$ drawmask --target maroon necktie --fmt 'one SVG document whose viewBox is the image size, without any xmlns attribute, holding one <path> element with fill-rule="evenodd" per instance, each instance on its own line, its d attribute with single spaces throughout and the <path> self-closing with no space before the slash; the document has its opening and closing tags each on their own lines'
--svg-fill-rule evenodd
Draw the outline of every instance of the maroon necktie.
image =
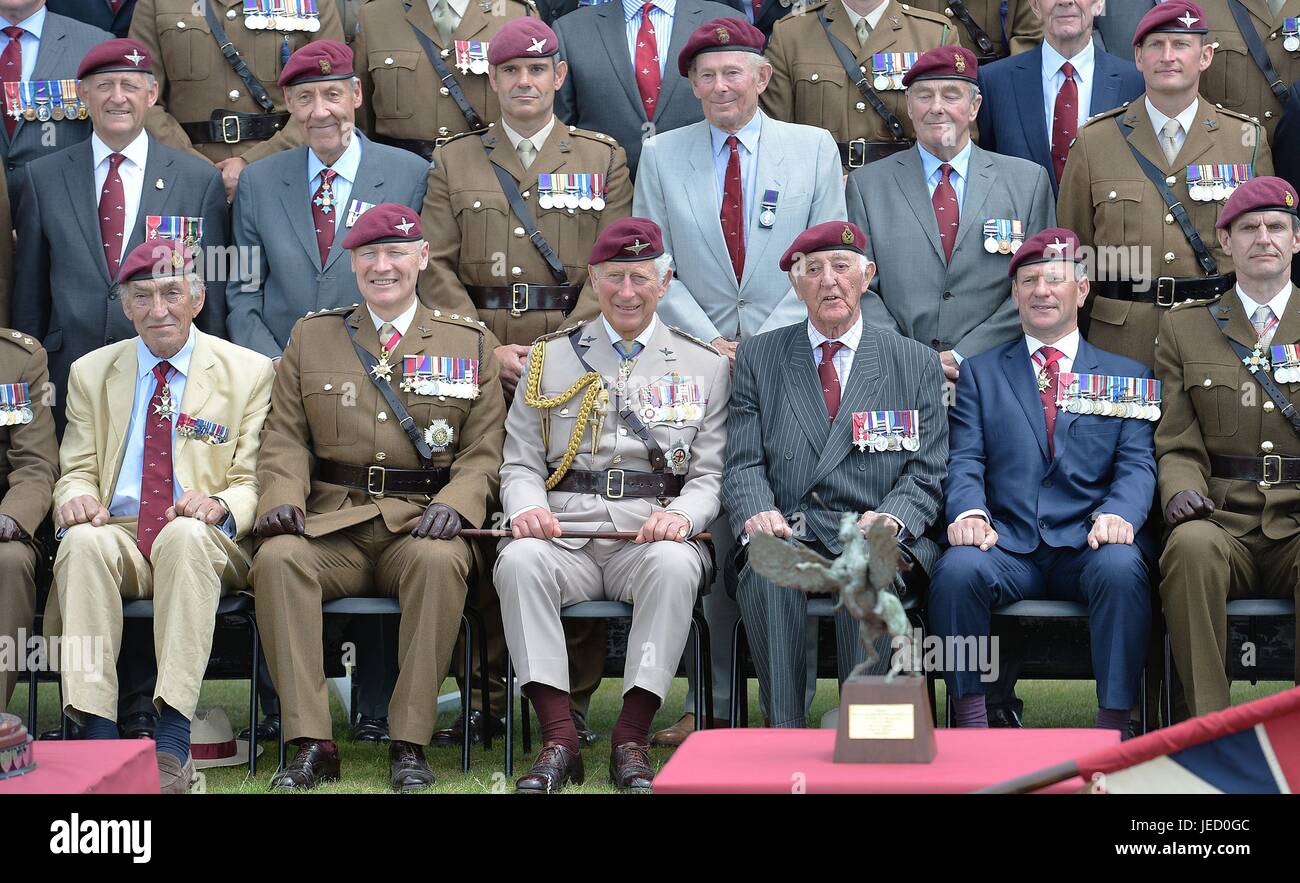
<svg viewBox="0 0 1300 883">
<path fill-rule="evenodd" d="M 735 276 L 738 283 L 742 280 L 745 257 L 744 224 L 744 213 L 740 159 L 738 148 L 738 138 L 731 134 L 726 141 L 730 151 L 724 179 L 724 190 L 720 218 L 723 233 Z"/>
<path fill-rule="evenodd" d="M 175 416 L 176 406 L 169 393 L 166 378 L 172 368 L 167 361 L 161 361 L 154 368 L 155 386 L 146 412 L 141 485 L 137 526 L 137 544 L 144 557 L 149 558 L 152 546 L 160 532 L 167 522 L 166 511 L 173 503 L 172 422 Z"/>
<path fill-rule="evenodd" d="M 960 222 L 960 212 L 955 190 L 949 180 L 954 168 L 949 164 L 944 162 L 940 167 L 942 176 L 932 196 L 932 203 L 946 259 L 951 260 Z"/>
<path fill-rule="evenodd" d="M 650 14 L 655 5 L 647 1 L 641 10 L 642 18 L 637 37 L 634 63 L 637 85 L 647 120 L 653 120 L 655 107 L 661 84 L 661 76 L 655 31 L 652 25 Z"/>
<path fill-rule="evenodd" d="M 837 415 L 841 400 L 841 388 L 839 379 L 832 359 L 845 344 L 837 341 L 824 341 L 818 346 L 822 351 L 822 357 L 818 370 L 819 378 L 829 419 L 833 422 Z"/>
<path fill-rule="evenodd" d="M 113 152 L 109 156 L 109 167 L 99 202 L 99 220 L 107 267 L 111 279 L 116 279 L 123 250 L 123 240 L 125 225 L 125 202 L 124 185 L 118 169 L 125 159 L 125 155 Z"/>
<path fill-rule="evenodd" d="M 1056 96 L 1053 119 L 1051 153 L 1056 180 L 1060 182 L 1070 148 L 1077 135 L 1078 107 L 1078 88 L 1074 78 L 1075 70 L 1069 62 L 1065 62 L 1060 70 L 1066 78 Z"/>
<path fill-rule="evenodd" d="M 25 33 L 25 29 L 15 26 L 7 26 L 2 29 L 4 34 L 9 37 L 9 41 L 0 55 L 0 80 L 7 82 L 20 82 L 22 78 L 22 53 L 19 37 Z M 12 139 L 16 126 L 17 118 L 6 112 L 4 121 L 8 134 Z"/>
<path fill-rule="evenodd" d="M 125 0 L 108 0 L 111 11 L 115 15 L 119 12 Z"/>
<path fill-rule="evenodd" d="M 326 262 L 335 237 L 335 213 L 337 206 L 331 180 L 338 174 L 332 169 L 323 169 L 321 173 L 322 181 L 312 199 L 312 211 L 321 264 L 323 268 Z"/>
<path fill-rule="evenodd" d="M 1047 442 L 1049 458 L 1054 457 L 1053 442 L 1054 428 L 1058 412 L 1057 393 L 1059 370 L 1058 360 L 1063 357 L 1063 353 L 1050 346 L 1043 346 L 1033 354 L 1032 359 L 1037 369 L 1036 379 L 1044 411 L 1047 435 Z"/>
</svg>

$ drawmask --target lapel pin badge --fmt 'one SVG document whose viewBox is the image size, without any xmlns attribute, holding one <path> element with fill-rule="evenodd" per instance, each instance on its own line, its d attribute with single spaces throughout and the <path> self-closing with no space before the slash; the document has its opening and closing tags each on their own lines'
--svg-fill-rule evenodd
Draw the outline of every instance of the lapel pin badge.
<svg viewBox="0 0 1300 883">
<path fill-rule="evenodd" d="M 155 185 L 154 185 L 157 190 L 164 190 L 165 186 L 164 180 L 160 178 L 155 181 Z"/>
</svg>

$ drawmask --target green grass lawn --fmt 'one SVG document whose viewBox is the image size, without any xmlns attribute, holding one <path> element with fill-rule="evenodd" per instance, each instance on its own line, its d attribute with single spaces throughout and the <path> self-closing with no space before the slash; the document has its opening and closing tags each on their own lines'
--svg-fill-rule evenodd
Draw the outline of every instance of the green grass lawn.
<svg viewBox="0 0 1300 883">
<path fill-rule="evenodd" d="M 1095 713 L 1095 689 L 1092 681 L 1022 681 L 1016 690 L 1025 702 L 1025 725 L 1031 727 L 1090 727 Z M 513 780 L 505 778 L 502 743 L 496 739 L 490 755 L 475 746 L 470 774 L 461 773 L 459 749 L 426 749 L 426 754 L 439 782 L 431 793 L 513 793 Z M 342 755 L 342 782 L 319 789 L 324 793 L 388 793 L 387 746 L 353 744 L 347 738 L 349 731 L 342 706 L 332 699 L 335 733 Z M 565 790 L 580 793 L 611 793 L 615 790 L 608 784 L 609 732 L 619 711 L 621 679 L 606 679 L 593 698 L 589 723 L 603 738 L 583 752 L 587 783 Z M 249 780 L 244 766 L 204 770 L 203 789 L 208 793 L 264 793 L 276 766 L 276 744 L 265 742 L 256 779 Z M 243 681 L 205 682 L 200 701 L 201 706 L 223 706 L 237 734 L 248 722 L 248 683 Z M 1284 690 L 1291 684 L 1262 682 L 1253 687 L 1245 681 L 1233 684 L 1232 702 L 1239 703 Z M 655 728 L 669 725 L 680 715 L 686 683 L 679 678 L 655 721 Z M 811 720 L 817 721 L 838 703 L 836 681 L 820 680 Z M 40 728 L 52 728 L 57 717 L 57 689 L 51 684 L 42 686 L 40 694 Z M 27 706 L 26 684 L 17 689 L 8 711 L 25 717 Z M 749 681 L 749 713 L 751 722 L 760 721 L 757 682 Z M 532 758 L 523 754 L 521 739 L 516 735 L 516 776 L 524 774 Z M 671 749 L 652 749 L 652 760 L 658 768 L 671 757 Z M 944 689 L 940 681 L 938 702 L 943 709 Z M 453 683 L 449 681 L 443 691 L 455 690 Z M 450 715 L 439 724 L 450 725 Z M 534 737 L 534 751 L 540 745 Z"/>
</svg>

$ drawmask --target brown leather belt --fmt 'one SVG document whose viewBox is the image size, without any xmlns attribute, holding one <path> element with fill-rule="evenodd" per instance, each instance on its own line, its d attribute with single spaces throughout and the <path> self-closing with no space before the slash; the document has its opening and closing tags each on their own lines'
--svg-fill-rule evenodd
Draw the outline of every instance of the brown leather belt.
<svg viewBox="0 0 1300 883">
<path fill-rule="evenodd" d="M 476 308 L 480 310 L 503 309 L 517 315 L 530 310 L 561 310 L 567 314 L 575 308 L 582 285 L 545 285 L 525 283 L 517 283 L 510 286 L 488 286 L 466 285 L 465 289 Z"/>
<path fill-rule="evenodd" d="M 236 144 L 245 141 L 258 141 L 268 139 L 284 129 L 290 119 L 290 113 L 249 114 L 218 109 L 213 111 L 210 120 L 180 124 L 192 143 L 197 144 L 217 143 Z"/>
<path fill-rule="evenodd" d="M 612 469 L 605 471 L 570 470 L 553 489 L 573 493 L 597 494 L 609 499 L 618 499 L 626 497 L 677 497 L 680 493 L 683 482 L 681 476 L 670 474 L 630 472 L 620 469 Z"/>
<path fill-rule="evenodd" d="M 1233 287 L 1235 279 L 1231 274 L 1205 277 L 1159 277 L 1143 291 L 1135 290 L 1135 283 L 1131 281 L 1104 281 L 1092 282 L 1091 289 L 1098 296 L 1118 300 L 1145 303 L 1153 303 L 1161 307 L 1171 307 L 1177 303 L 1193 300 L 1211 299 Z"/>
<path fill-rule="evenodd" d="M 433 495 L 442 489 L 449 480 L 450 468 L 422 469 L 402 469 L 344 464 L 318 458 L 313 475 L 315 480 L 364 491 L 374 496 L 412 494 Z"/>
<path fill-rule="evenodd" d="M 1281 484 L 1300 483 L 1300 458 L 1275 455 L 1270 454 L 1261 457 L 1221 455 L 1210 455 L 1211 474 L 1215 478 L 1261 482 L 1269 484 Z"/>
<path fill-rule="evenodd" d="M 915 144 L 915 140 L 897 141 L 868 141 L 864 139 L 857 139 L 847 142 L 837 143 L 842 165 L 847 168 L 858 168 L 875 161 L 911 148 Z"/>
<path fill-rule="evenodd" d="M 451 137 L 441 137 L 433 140 L 396 138 L 385 136 L 378 136 L 374 139 L 384 144 L 406 150 L 421 156 L 427 161 L 431 161 L 434 150 L 449 141 Z"/>
</svg>

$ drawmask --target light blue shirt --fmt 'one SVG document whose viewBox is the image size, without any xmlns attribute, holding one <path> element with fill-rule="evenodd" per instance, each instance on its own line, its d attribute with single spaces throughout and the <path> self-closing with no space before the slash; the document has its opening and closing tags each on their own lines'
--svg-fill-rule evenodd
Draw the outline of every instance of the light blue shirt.
<svg viewBox="0 0 1300 883">
<path fill-rule="evenodd" d="M 967 173 L 973 142 L 968 141 L 967 145 L 949 162 L 953 170 L 949 179 L 957 197 L 959 212 L 963 207 Z M 917 147 L 922 163 L 923 171 L 928 190 L 932 198 L 942 177 L 941 166 L 944 161 L 930 153 L 918 142 Z"/>
<path fill-rule="evenodd" d="M 43 6 L 22 22 L 12 23 L 0 16 L 0 27 L 6 27 L 15 24 L 26 32 L 19 39 L 22 57 L 21 78 L 25 82 L 32 79 L 47 9 Z M 0 32 L 0 53 L 10 42 L 10 38 Z M 0 76 L 0 79 L 8 80 L 9 76 Z"/>
<path fill-rule="evenodd" d="M 667 50 L 671 36 L 675 10 L 675 0 L 653 0 L 654 5 L 650 13 L 650 20 L 655 33 L 655 39 L 661 79 L 664 75 L 668 54 Z M 623 0 L 627 39 L 630 59 L 634 64 L 636 56 L 636 46 L 642 21 L 641 13 L 645 0 Z"/>
<path fill-rule="evenodd" d="M 749 240 L 750 220 L 753 216 L 755 204 L 755 170 L 763 114 L 756 110 L 753 117 L 736 135 L 739 141 L 738 150 L 740 156 L 743 208 L 745 213 L 744 232 L 746 246 Z M 730 134 L 710 125 L 710 132 L 715 161 L 717 189 L 720 206 L 725 189 L 725 180 L 730 151 L 727 142 Z"/>
<path fill-rule="evenodd" d="M 349 144 L 339 158 L 331 167 L 336 173 L 332 183 L 335 205 L 332 211 L 336 232 L 347 209 L 351 190 L 357 176 L 362 151 L 360 138 L 358 132 L 354 130 Z M 307 172 L 309 179 L 309 195 L 312 199 L 321 184 L 323 170 L 326 166 L 309 147 L 307 154 Z"/>
<path fill-rule="evenodd" d="M 1051 144 L 1056 98 L 1065 81 L 1061 68 L 1067 61 L 1074 67 L 1074 78 L 1078 93 L 1078 101 L 1076 126 L 1081 128 L 1090 116 L 1091 95 L 1094 82 L 1095 50 L 1093 42 L 1089 41 L 1081 52 L 1073 58 L 1066 59 L 1045 40 L 1042 44 L 1042 75 L 1048 142 Z"/>
</svg>

